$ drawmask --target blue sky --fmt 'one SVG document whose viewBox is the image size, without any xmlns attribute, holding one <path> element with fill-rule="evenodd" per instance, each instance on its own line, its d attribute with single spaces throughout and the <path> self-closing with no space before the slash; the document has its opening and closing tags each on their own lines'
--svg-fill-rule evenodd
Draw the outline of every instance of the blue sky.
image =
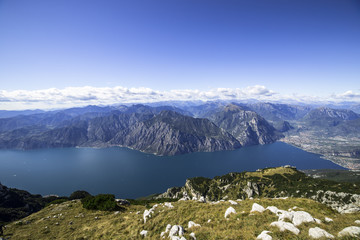
<svg viewBox="0 0 360 240">
<path fill-rule="evenodd" d="M 56 0 L 0 0 L 0 108 L 6 108 L 16 101 L 18 108 L 29 96 L 29 102 L 40 102 L 42 98 L 36 95 L 43 91 L 50 97 L 49 91 L 65 92 L 75 88 L 73 95 L 84 90 L 85 85 L 98 90 L 117 87 L 139 89 L 148 88 L 145 92 L 154 91 L 165 95 L 171 90 L 189 90 L 215 93 L 218 88 L 236 89 L 243 92 L 250 88 L 255 90 L 263 88 L 265 95 L 297 96 L 328 97 L 345 96 L 359 100 L 360 84 L 360 1 L 336 0 L 291 0 L 251 0 L 246 1 L 236 0 L 174 0 L 132 1 Z M 90 96 L 99 96 L 86 92 L 84 99 Z"/>
</svg>

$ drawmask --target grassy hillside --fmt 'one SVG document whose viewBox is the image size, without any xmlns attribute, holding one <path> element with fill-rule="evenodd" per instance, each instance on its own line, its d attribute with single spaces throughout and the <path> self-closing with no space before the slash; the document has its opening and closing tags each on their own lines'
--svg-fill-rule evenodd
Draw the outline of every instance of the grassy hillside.
<svg viewBox="0 0 360 240">
<path fill-rule="evenodd" d="M 343 228 L 357 225 L 353 222 L 360 219 L 360 213 L 352 214 L 340 214 L 325 206 L 312 200 L 299 198 L 279 199 L 263 199 L 238 201 L 238 205 L 232 205 L 227 201 L 216 204 L 185 201 L 172 202 L 173 209 L 160 204 L 155 210 L 153 216 L 144 223 L 143 218 L 143 213 L 146 207 L 142 205 L 130 205 L 120 212 L 112 212 L 85 210 L 79 200 L 70 201 L 56 205 L 51 205 L 17 222 L 8 224 L 4 232 L 4 236 L 13 240 L 18 239 L 143 239 L 140 233 L 143 229 L 148 231 L 146 239 L 160 239 L 161 232 L 165 231 L 167 224 L 176 225 L 182 225 L 185 229 L 184 237 L 191 240 L 190 233 L 194 232 L 197 240 L 206 239 L 254 239 L 264 230 L 269 230 L 273 239 L 309 239 L 308 232 L 310 227 L 319 227 L 336 236 Z M 296 211 L 302 210 L 321 220 L 322 224 L 312 223 L 303 223 L 299 227 L 301 233 L 297 236 L 288 231 L 280 232 L 278 228 L 269 226 L 271 222 L 276 221 L 279 217 L 267 210 L 262 213 L 250 213 L 253 203 L 257 203 L 265 207 L 270 206 L 275 206 L 281 209 L 287 210 L 296 206 Z M 228 220 L 224 218 L 225 210 L 231 206 L 236 210 L 237 214 L 231 214 Z M 193 221 L 202 226 L 188 229 L 188 221 Z M 328 223 L 324 222 L 325 217 L 333 218 L 333 222 Z M 350 237 L 337 239 L 355 239 Z"/>
</svg>

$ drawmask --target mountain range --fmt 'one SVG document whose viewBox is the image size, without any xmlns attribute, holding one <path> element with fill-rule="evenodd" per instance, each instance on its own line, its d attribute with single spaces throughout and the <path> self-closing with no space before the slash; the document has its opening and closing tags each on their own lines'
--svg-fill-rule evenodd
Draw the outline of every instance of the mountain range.
<svg viewBox="0 0 360 240">
<path fill-rule="evenodd" d="M 248 145 L 272 143 L 282 136 L 263 118 L 254 112 L 243 109 L 235 104 L 216 109 L 212 114 L 208 113 L 207 118 L 194 118 L 191 112 L 174 107 L 167 106 L 153 107 L 142 105 L 120 106 L 116 108 L 108 107 L 102 108 L 91 106 L 81 109 L 69 109 L 61 111 L 14 117 L 0 119 L 0 148 L 29 149 L 63 147 L 94 147 L 123 146 L 150 153 L 161 155 L 173 155 L 201 151 L 210 151 L 233 150 Z"/>
<path fill-rule="evenodd" d="M 218 101 L 203 103 L 167 102 L 165 106 L 160 103 L 148 105 L 137 104 L 133 105 L 91 106 L 52 111 L 25 111 L 13 112 L 1 111 L 0 120 L 0 149 L 27 149 L 65 147 L 98 147 L 121 146 L 159 155 L 174 155 L 202 151 L 209 152 L 213 151 L 232 150 L 245 146 L 261 144 L 268 144 L 280 140 L 301 148 L 307 151 L 322 154 L 327 158 L 345 167 L 356 169 L 360 168 L 360 115 L 349 109 L 338 109 L 327 107 L 316 107 L 308 105 L 299 105 L 261 102 L 235 103 Z"/>
</svg>

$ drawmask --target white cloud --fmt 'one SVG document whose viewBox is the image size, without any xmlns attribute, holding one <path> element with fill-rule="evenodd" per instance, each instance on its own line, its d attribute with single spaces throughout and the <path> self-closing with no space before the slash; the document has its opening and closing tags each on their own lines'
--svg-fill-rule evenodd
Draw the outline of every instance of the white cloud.
<svg viewBox="0 0 360 240">
<path fill-rule="evenodd" d="M 360 93 L 356 93 L 350 90 L 348 91 L 347 91 L 341 94 L 335 95 L 335 98 L 346 99 L 359 99 L 360 97 Z"/>
<path fill-rule="evenodd" d="M 102 105 L 129 103 L 140 103 L 177 100 L 200 100 L 204 101 L 219 100 L 238 100 L 255 99 L 263 101 L 290 101 L 308 102 L 331 101 L 339 101 L 352 99 L 356 99 L 360 100 L 360 94 L 350 91 L 340 94 L 331 96 L 327 98 L 321 98 L 313 96 L 282 95 L 260 85 L 256 85 L 243 88 L 219 88 L 206 91 L 202 91 L 194 89 L 182 89 L 166 91 L 160 91 L 148 88 L 126 88 L 121 86 L 113 87 L 92 87 L 88 86 L 82 87 L 70 87 L 62 89 L 58 89 L 54 88 L 30 91 L 26 90 L 20 90 L 12 91 L 0 90 L 0 109 L 23 109 L 38 108 L 42 109 L 57 108 L 63 108 L 77 106 L 83 106 L 91 104 Z"/>
</svg>

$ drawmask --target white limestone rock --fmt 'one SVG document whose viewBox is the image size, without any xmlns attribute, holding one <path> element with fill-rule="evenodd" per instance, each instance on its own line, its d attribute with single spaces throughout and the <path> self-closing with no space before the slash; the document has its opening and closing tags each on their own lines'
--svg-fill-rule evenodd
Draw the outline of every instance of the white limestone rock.
<svg viewBox="0 0 360 240">
<path fill-rule="evenodd" d="M 169 232 L 169 236 L 170 238 L 178 234 L 179 230 L 179 229 L 178 225 L 173 225 L 170 230 Z"/>
<path fill-rule="evenodd" d="M 352 237 L 360 237 L 360 227 L 355 226 L 345 227 L 342 231 L 341 230 L 338 234 L 339 237 L 351 236 Z"/>
<path fill-rule="evenodd" d="M 360 224 L 360 220 L 355 220 L 355 224 Z"/>
<path fill-rule="evenodd" d="M 287 230 L 297 235 L 300 233 L 300 230 L 293 225 L 292 223 L 280 221 L 275 221 L 270 224 L 270 226 L 274 226 L 279 228 L 280 231 L 284 231 Z"/>
<path fill-rule="evenodd" d="M 276 213 L 280 210 L 276 207 L 274 206 L 269 206 L 265 209 L 268 210 L 273 213 L 276 214 L 278 214 Z"/>
<path fill-rule="evenodd" d="M 238 203 L 232 200 L 229 200 L 229 203 L 233 205 L 237 205 Z"/>
<path fill-rule="evenodd" d="M 153 212 L 151 209 L 149 210 L 146 209 L 143 214 L 143 219 L 145 224 L 146 223 L 147 219 L 151 217 L 151 215 Z"/>
<path fill-rule="evenodd" d="M 206 200 L 204 196 L 201 196 L 198 201 L 204 203 L 206 203 Z"/>
<path fill-rule="evenodd" d="M 182 235 L 183 237 L 184 231 L 184 230 L 182 226 L 178 225 L 173 225 L 170 230 L 169 235 L 170 238 L 177 235 L 181 237 Z"/>
<path fill-rule="evenodd" d="M 278 210 L 277 214 L 275 214 L 279 217 L 278 219 L 279 221 L 283 221 L 287 219 L 291 221 L 292 221 L 294 216 L 294 212 L 291 212 L 283 210 Z"/>
<path fill-rule="evenodd" d="M 188 227 L 189 229 L 193 227 L 201 227 L 201 225 L 199 224 L 194 223 L 196 222 L 190 221 L 188 223 Z"/>
<path fill-rule="evenodd" d="M 226 210 L 225 214 L 225 218 L 226 218 L 232 213 L 236 214 L 236 210 L 232 207 L 230 207 Z"/>
<path fill-rule="evenodd" d="M 169 232 L 171 230 L 172 226 L 171 224 L 167 224 L 166 228 L 165 233 Z"/>
<path fill-rule="evenodd" d="M 262 231 L 261 234 L 258 235 L 256 239 L 263 240 L 272 240 L 272 237 L 269 235 L 267 234 L 272 232 L 268 231 L 264 230 L 266 231 Z"/>
<path fill-rule="evenodd" d="M 309 237 L 316 239 L 326 237 L 324 238 L 331 239 L 336 238 L 331 234 L 330 234 L 326 231 L 318 227 L 314 227 L 316 228 L 310 228 L 309 231 Z"/>
<path fill-rule="evenodd" d="M 255 202 L 252 206 L 252 208 L 250 212 L 259 212 L 261 213 L 265 211 L 265 208 L 262 206 L 256 203 Z"/>
<path fill-rule="evenodd" d="M 152 215 L 155 211 L 155 210 L 158 206 L 158 204 L 155 204 L 151 209 L 147 210 L 144 211 L 143 216 L 144 222 L 145 224 L 147 220 L 149 217 L 150 219 Z"/>
<path fill-rule="evenodd" d="M 319 219 L 315 218 L 314 219 L 317 224 L 321 224 L 323 222 Z"/>
<path fill-rule="evenodd" d="M 174 208 L 174 207 L 171 203 L 167 202 L 165 202 L 164 205 L 165 206 L 169 208 Z"/>
<path fill-rule="evenodd" d="M 195 233 L 194 232 L 190 233 L 189 237 L 190 236 L 193 240 L 196 240 Z"/>
<path fill-rule="evenodd" d="M 293 214 L 293 219 L 292 221 L 295 226 L 298 226 L 302 224 L 303 223 L 315 222 L 315 219 L 308 213 L 304 211 L 295 211 Z"/>
<path fill-rule="evenodd" d="M 329 218 L 330 217 L 325 217 L 325 222 L 330 223 L 328 222 L 333 222 L 333 219 Z"/>
<path fill-rule="evenodd" d="M 141 236 L 146 237 L 148 233 L 148 231 L 144 230 L 143 229 L 140 233 Z"/>
</svg>

